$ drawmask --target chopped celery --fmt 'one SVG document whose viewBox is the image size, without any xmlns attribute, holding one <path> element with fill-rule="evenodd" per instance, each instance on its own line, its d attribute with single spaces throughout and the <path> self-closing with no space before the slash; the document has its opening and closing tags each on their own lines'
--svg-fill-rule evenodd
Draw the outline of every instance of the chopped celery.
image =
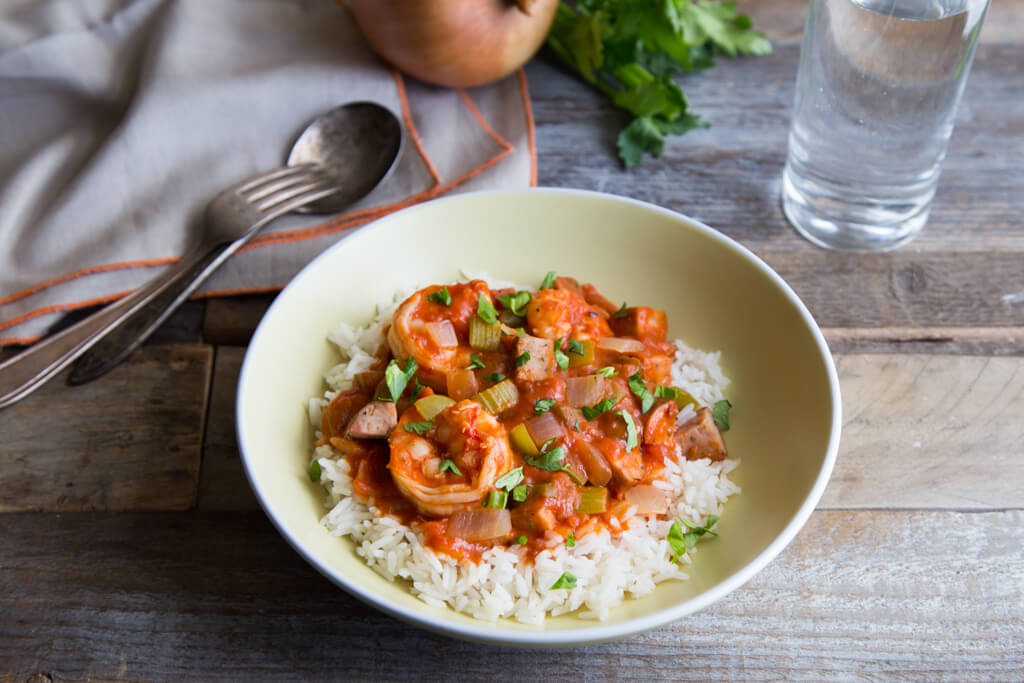
<svg viewBox="0 0 1024 683">
<path fill-rule="evenodd" d="M 492 490 L 483 503 L 483 507 L 498 509 L 503 509 L 507 506 L 508 493 L 505 491 Z"/>
<path fill-rule="evenodd" d="M 427 420 L 431 420 L 438 414 L 449 406 L 455 404 L 454 400 L 446 396 L 438 394 L 434 394 L 418 399 L 414 404 L 418 412 Z"/>
<path fill-rule="evenodd" d="M 501 339 L 501 328 L 499 323 L 490 324 L 486 322 L 478 315 L 473 315 L 470 320 L 469 329 L 469 339 L 470 347 L 476 350 L 496 350 L 499 348 Z"/>
<path fill-rule="evenodd" d="M 511 443 L 516 450 L 524 454 L 534 457 L 538 456 L 539 452 L 527 429 L 525 424 L 519 424 L 509 432 Z"/>
<path fill-rule="evenodd" d="M 481 403 L 486 410 L 496 415 L 513 406 L 517 403 L 519 397 L 518 390 L 513 382 L 509 379 L 505 379 L 474 396 L 473 399 Z"/>
<path fill-rule="evenodd" d="M 603 487 L 585 486 L 580 489 L 580 501 L 575 512 L 579 514 L 597 514 L 605 512 L 607 507 L 607 503 L 608 489 Z"/>
<path fill-rule="evenodd" d="M 563 470 L 575 484 L 581 486 L 587 483 L 587 476 L 580 466 L 574 463 L 568 462 L 563 466 Z"/>
<path fill-rule="evenodd" d="M 573 339 L 569 341 L 569 350 L 568 354 L 569 363 L 569 367 L 575 367 L 587 365 L 594 363 L 594 353 L 595 345 L 593 340 L 577 340 Z"/>
</svg>

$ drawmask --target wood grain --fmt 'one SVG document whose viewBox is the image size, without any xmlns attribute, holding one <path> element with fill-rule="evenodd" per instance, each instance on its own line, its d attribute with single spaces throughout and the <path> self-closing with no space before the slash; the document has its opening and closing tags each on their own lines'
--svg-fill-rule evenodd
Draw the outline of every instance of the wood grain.
<svg viewBox="0 0 1024 683">
<path fill-rule="evenodd" d="M 208 343 L 222 345 L 245 346 L 268 308 L 275 298 L 275 293 L 246 295 L 215 298 L 208 300 L 202 324 L 203 339 Z"/>
<path fill-rule="evenodd" d="M 0 511 L 35 510 L 63 511 L 145 509 L 185 509 L 193 505 L 196 496 L 212 349 L 204 346 L 178 345 L 170 346 L 144 346 L 125 363 L 93 383 L 74 388 L 66 387 L 63 374 L 23 401 L 0 412 Z"/>
<path fill-rule="evenodd" d="M 19 677 L 45 672 L 57 680 L 91 677 L 159 680 L 190 679 L 334 678 L 376 680 L 515 678 L 525 673 L 524 662 L 547 678 L 696 680 L 754 678 L 813 680 L 906 676 L 938 681 L 1013 680 L 1024 676 L 1024 512 L 817 511 L 793 543 L 755 579 L 709 608 L 669 626 L 623 641 L 566 650 L 530 652 L 458 642 L 400 623 L 351 598 L 312 570 L 288 547 L 261 513 L 0 515 L 0 622 L 0 669 Z"/>
</svg>

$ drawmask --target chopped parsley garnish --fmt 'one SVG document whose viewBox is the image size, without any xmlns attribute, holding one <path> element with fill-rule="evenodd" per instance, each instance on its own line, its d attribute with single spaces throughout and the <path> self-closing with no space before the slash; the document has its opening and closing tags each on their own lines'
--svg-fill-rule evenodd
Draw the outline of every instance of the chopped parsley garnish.
<svg viewBox="0 0 1024 683">
<path fill-rule="evenodd" d="M 585 419 L 592 420 L 601 414 L 610 410 L 611 410 L 617 401 L 616 397 L 609 397 L 592 406 L 583 406 L 581 410 Z"/>
<path fill-rule="evenodd" d="M 443 459 L 439 467 L 440 472 L 449 471 L 461 477 L 461 472 L 455 463 L 450 459 Z"/>
<path fill-rule="evenodd" d="M 585 353 L 585 348 L 583 344 L 580 340 L 574 339 L 569 339 L 567 342 L 567 347 L 569 352 L 578 355 L 583 356 Z"/>
<path fill-rule="evenodd" d="M 556 363 L 560 369 L 565 370 L 568 368 L 569 363 L 569 359 L 562 349 L 562 338 L 560 337 L 553 343 L 554 357 Z"/>
<path fill-rule="evenodd" d="M 404 368 L 400 368 L 397 361 L 393 358 L 385 369 L 385 381 L 390 397 L 384 396 L 377 396 L 378 400 L 391 401 L 397 402 L 401 396 L 409 382 L 416 373 L 418 366 L 414 359 L 410 356 L 405 363 Z"/>
<path fill-rule="evenodd" d="M 522 535 L 516 539 L 515 543 L 519 545 L 525 545 L 528 541 L 527 537 Z"/>
<path fill-rule="evenodd" d="M 596 374 L 606 378 L 610 378 L 615 376 L 619 373 L 614 367 L 610 366 L 605 366 L 596 371 L 595 375 Z"/>
<path fill-rule="evenodd" d="M 707 533 L 717 537 L 717 533 L 711 530 L 720 518 L 716 515 L 709 515 L 705 526 L 698 525 L 688 520 L 680 520 L 690 530 L 684 533 L 679 520 L 673 521 L 666 539 L 671 547 L 674 561 L 678 562 L 685 553 L 695 547 L 699 538 Z"/>
<path fill-rule="evenodd" d="M 543 289 L 552 288 L 554 284 L 556 277 L 556 271 L 549 271 L 544 278 L 539 288 L 539 289 Z"/>
<path fill-rule="evenodd" d="M 575 576 L 568 572 L 564 572 L 556 581 L 549 590 L 566 589 L 572 589 L 576 587 L 577 579 Z"/>
<path fill-rule="evenodd" d="M 320 480 L 322 471 L 320 466 L 318 460 L 313 460 L 309 467 L 308 472 L 311 481 L 316 482 Z"/>
<path fill-rule="evenodd" d="M 582 431 L 581 430 L 578 419 L 577 421 L 574 422 L 573 429 L 578 432 Z"/>
<path fill-rule="evenodd" d="M 555 440 L 553 439 L 546 441 L 542 448 L 539 457 L 524 456 L 525 462 L 530 465 L 547 471 L 556 472 L 562 471 L 564 468 L 563 462 L 565 455 L 564 449 L 560 446 L 548 449 L 549 445 Z"/>
<path fill-rule="evenodd" d="M 430 419 L 425 421 L 415 422 L 405 424 L 404 427 L 405 431 L 422 435 L 431 429 L 435 425 Z M 445 462 L 451 462 L 450 460 Z"/>
<path fill-rule="evenodd" d="M 528 493 L 528 487 L 525 483 L 517 486 L 512 490 L 512 497 L 514 501 L 519 502 L 523 502 L 527 499 Z"/>
<path fill-rule="evenodd" d="M 410 395 L 410 398 L 413 402 L 417 399 L 424 389 L 425 387 L 419 382 L 418 378 L 414 377 L 413 380 L 413 388 Z"/>
<path fill-rule="evenodd" d="M 452 299 L 447 287 L 445 287 L 427 296 L 427 300 L 446 306 L 451 306 Z"/>
<path fill-rule="evenodd" d="M 492 302 L 481 292 L 478 296 L 477 315 L 485 322 L 492 325 L 498 322 L 497 312 Z"/>
<path fill-rule="evenodd" d="M 504 491 L 491 490 L 484 502 L 483 506 L 488 508 L 499 509 L 503 509 L 507 506 L 508 493 Z"/>
<path fill-rule="evenodd" d="M 571 548 L 575 547 L 576 543 L 576 540 L 573 532 L 571 530 L 565 542 L 566 547 Z"/>
<path fill-rule="evenodd" d="M 556 401 L 553 399 L 538 399 L 534 405 L 534 411 L 536 415 L 542 415 L 550 410 L 555 405 Z"/>
<path fill-rule="evenodd" d="M 522 366 L 531 359 L 531 354 L 527 351 L 525 351 L 517 357 L 513 363 L 512 368 L 518 368 Z"/>
<path fill-rule="evenodd" d="M 485 380 L 491 382 L 500 382 L 506 378 L 504 374 L 500 373 L 494 373 L 484 377 Z"/>
<path fill-rule="evenodd" d="M 627 433 L 626 445 L 625 446 L 627 452 L 636 448 L 639 443 L 639 438 L 637 426 L 632 415 L 628 412 L 624 410 L 616 410 L 615 412 L 622 417 L 626 425 Z"/>
<path fill-rule="evenodd" d="M 666 398 L 674 400 L 680 396 L 682 392 L 681 389 L 659 385 L 655 387 L 654 396 L 658 398 Z"/>
<path fill-rule="evenodd" d="M 728 431 L 730 427 L 729 420 L 729 412 L 732 406 L 728 400 L 723 399 L 716 402 L 712 408 L 712 415 L 714 420 L 720 431 Z"/>
<path fill-rule="evenodd" d="M 647 388 L 639 371 L 629 377 L 628 384 L 630 389 L 641 401 L 641 413 L 646 414 L 652 406 L 654 401 L 654 397 Z"/>
<path fill-rule="evenodd" d="M 520 484 L 524 478 L 522 465 L 511 470 L 504 475 L 498 478 L 495 482 L 495 488 L 500 489 L 512 490 Z"/>
<path fill-rule="evenodd" d="M 484 368 L 485 364 L 476 353 L 471 353 L 470 358 L 470 363 L 466 369 L 475 369 Z"/>
<path fill-rule="evenodd" d="M 622 306 L 616 312 L 612 313 L 610 317 L 613 319 L 625 318 L 628 314 L 627 302 L 623 302 Z"/>
<path fill-rule="evenodd" d="M 520 291 L 513 294 L 506 294 L 497 297 L 498 301 L 507 309 L 517 316 L 522 317 L 526 315 L 526 307 L 532 298 L 530 293 L 526 291 Z"/>
</svg>

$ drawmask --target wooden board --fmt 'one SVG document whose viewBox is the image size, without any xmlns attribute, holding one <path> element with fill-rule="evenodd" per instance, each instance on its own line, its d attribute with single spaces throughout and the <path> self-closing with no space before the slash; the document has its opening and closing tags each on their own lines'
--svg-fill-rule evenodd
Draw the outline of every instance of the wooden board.
<svg viewBox="0 0 1024 683">
<path fill-rule="evenodd" d="M 0 511 L 35 510 L 62 510 L 186 509 L 195 503 L 212 349 L 198 345 L 143 346 L 128 361 L 97 381 L 71 389 L 64 384 L 66 374 L 60 376 L 21 402 L 0 412 Z"/>
<path fill-rule="evenodd" d="M 571 679 L 656 678 L 691 680 L 754 678 L 776 680 L 907 676 L 932 680 L 1019 680 L 1024 674 L 1024 511 L 973 513 L 916 511 L 817 511 L 789 548 L 747 584 L 705 610 L 666 627 L 624 641 L 567 650 L 524 651 L 458 642 L 400 623 L 355 600 L 320 576 L 286 545 L 261 513 L 0 515 L 0 587 L 18 587 L 0 593 L 0 662 L 18 678 L 42 672 L 58 680 L 87 677 L 162 680 L 224 678 L 251 680 L 275 676 L 377 680 L 515 678 L 529 670 Z M 76 562 L 53 564 L 53 557 L 76 557 Z"/>
</svg>

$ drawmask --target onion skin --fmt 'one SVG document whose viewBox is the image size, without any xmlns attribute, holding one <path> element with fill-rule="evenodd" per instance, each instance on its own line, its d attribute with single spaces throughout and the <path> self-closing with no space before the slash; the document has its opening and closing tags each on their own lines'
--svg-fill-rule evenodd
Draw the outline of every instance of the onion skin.
<svg viewBox="0 0 1024 683">
<path fill-rule="evenodd" d="M 356 25 L 378 55 L 402 71 L 426 82 L 449 87 L 471 87 L 495 81 L 520 68 L 542 45 L 552 22 L 559 0 L 536 0 L 517 2 L 506 0 L 348 0 L 344 4 L 350 11 Z"/>
</svg>

